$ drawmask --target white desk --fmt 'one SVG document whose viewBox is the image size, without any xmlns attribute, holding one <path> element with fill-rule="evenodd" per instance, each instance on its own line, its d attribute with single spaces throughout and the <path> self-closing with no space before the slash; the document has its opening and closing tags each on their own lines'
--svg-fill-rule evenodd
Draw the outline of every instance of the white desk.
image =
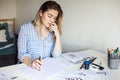
<svg viewBox="0 0 120 80">
<path fill-rule="evenodd" d="M 0 75 L 3 76 L 7 76 L 11 77 L 11 73 L 12 75 L 12 77 L 16 77 L 17 75 L 17 78 L 11 78 L 8 80 L 68 80 L 64 78 L 66 77 L 62 77 L 64 76 L 68 73 L 75 72 L 76 70 L 83 71 L 78 69 L 80 68 L 80 67 L 82 63 L 76 64 L 70 63 L 69 61 L 62 57 L 58 58 L 54 58 L 56 62 L 57 61 L 59 63 L 65 64 L 69 66 L 66 66 L 58 64 L 55 65 L 55 64 L 52 65 L 51 70 L 47 70 L 46 73 L 42 74 L 42 76 L 39 75 L 39 72 L 34 73 L 36 72 L 34 71 L 33 70 L 33 74 L 34 75 L 29 75 L 29 73 L 31 74 L 32 72 L 31 68 L 27 70 L 25 70 L 26 66 L 27 68 L 29 67 L 24 64 L 21 64 L 9 66 L 0 68 Z M 107 75 L 106 76 L 90 74 L 91 76 L 92 77 L 87 80 L 119 80 L 120 80 L 120 67 L 117 69 L 112 70 L 108 68 L 107 63 L 107 55 L 100 52 L 89 49 L 89 50 L 80 51 L 80 53 L 86 54 L 92 56 L 96 56 L 97 58 L 94 62 L 94 63 L 99 64 L 100 60 L 102 62 L 102 66 L 106 69 L 103 70 L 107 72 Z M 51 72 L 49 75 L 49 71 L 54 70 L 56 68 L 57 70 L 57 67 L 54 66 L 58 66 L 58 65 L 64 68 L 60 71 L 58 69 L 58 71 L 56 70 L 57 73 L 53 75 L 52 74 Z M 49 78 L 48 78 L 42 77 L 45 75 L 47 77 L 48 74 L 48 77 L 51 77 Z M 81 80 L 79 79 L 73 79 L 75 80 Z M 7 80 L 7 77 L 6 79 L 2 79 L 3 80 Z M 38 73 L 37 74 L 37 75 L 34 74 Z M 72 79 L 68 79 L 71 80 L 72 80 Z M 90 68 L 89 70 L 91 70 Z M 88 79 L 84 79 L 86 80 Z M 1 78 L 0 79 L 1 80 Z"/>
<path fill-rule="evenodd" d="M 108 74 L 106 76 L 90 74 L 92 78 L 86 79 L 84 80 L 120 80 L 120 74 L 119 76 L 120 72 L 120 65 L 118 69 L 110 69 L 107 64 L 108 64 L 107 58 L 107 54 L 102 53 L 94 50 L 88 49 L 89 50 L 81 51 L 80 52 L 88 55 L 97 57 L 97 58 L 94 62 L 94 63 L 99 64 L 101 61 L 102 63 L 101 67 L 102 65 L 104 68 L 103 73 L 104 71 Z M 71 72 L 71 73 L 77 70 L 78 71 L 82 63 L 78 64 L 76 64 L 72 66 L 72 67 L 65 71 L 65 73 Z M 54 80 L 59 80 L 59 79 L 61 75 L 60 74 L 58 79 L 58 75 Z M 94 69 L 90 69 L 88 70 L 92 70 Z M 98 70 L 97 70 L 98 72 L 100 71 Z"/>
</svg>

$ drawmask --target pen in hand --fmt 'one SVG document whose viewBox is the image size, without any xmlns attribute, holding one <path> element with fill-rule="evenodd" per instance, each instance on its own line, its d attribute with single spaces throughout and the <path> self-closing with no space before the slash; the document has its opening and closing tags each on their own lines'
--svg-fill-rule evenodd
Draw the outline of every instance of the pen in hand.
<svg viewBox="0 0 120 80">
<path fill-rule="evenodd" d="M 32 68 L 36 69 L 40 71 L 41 69 L 41 64 L 42 66 L 41 62 L 42 64 L 41 59 L 41 57 L 36 58 L 35 60 L 33 60 L 32 64 Z"/>
<path fill-rule="evenodd" d="M 38 59 L 39 61 L 40 69 L 41 71 L 41 56 L 39 56 Z"/>
<path fill-rule="evenodd" d="M 41 61 L 41 57 L 40 55 L 37 59 L 40 61 Z"/>
</svg>

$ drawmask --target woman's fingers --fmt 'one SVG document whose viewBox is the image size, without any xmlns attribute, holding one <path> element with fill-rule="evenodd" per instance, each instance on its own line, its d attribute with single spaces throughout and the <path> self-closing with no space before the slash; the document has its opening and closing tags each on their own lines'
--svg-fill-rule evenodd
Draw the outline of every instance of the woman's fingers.
<svg viewBox="0 0 120 80">
<path fill-rule="evenodd" d="M 40 70 L 40 66 L 39 68 L 36 64 L 33 63 L 32 68 L 37 69 L 35 70 Z"/>
<path fill-rule="evenodd" d="M 55 31 L 55 28 L 51 26 L 49 29 L 50 32 Z"/>
<path fill-rule="evenodd" d="M 50 32 L 55 31 L 57 27 L 56 23 L 51 23 L 51 25 L 48 29 Z"/>
<path fill-rule="evenodd" d="M 32 64 L 32 68 L 39 70 L 41 70 L 41 61 L 40 61 L 37 59 L 33 61 Z"/>
<path fill-rule="evenodd" d="M 42 65 L 42 61 L 38 59 L 36 59 L 36 62 L 40 65 Z"/>
</svg>

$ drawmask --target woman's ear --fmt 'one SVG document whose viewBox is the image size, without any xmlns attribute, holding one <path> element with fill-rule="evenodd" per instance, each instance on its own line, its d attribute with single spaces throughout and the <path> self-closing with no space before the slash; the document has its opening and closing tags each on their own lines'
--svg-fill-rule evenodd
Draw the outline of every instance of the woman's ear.
<svg viewBox="0 0 120 80">
<path fill-rule="evenodd" d="M 42 10 L 40 10 L 39 13 L 40 16 L 42 16 Z"/>
</svg>

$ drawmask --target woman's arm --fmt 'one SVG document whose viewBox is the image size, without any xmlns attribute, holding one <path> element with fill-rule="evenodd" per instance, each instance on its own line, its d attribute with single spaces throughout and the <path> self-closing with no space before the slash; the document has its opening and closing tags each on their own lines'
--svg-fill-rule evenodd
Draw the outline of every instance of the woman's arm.
<svg viewBox="0 0 120 80">
<path fill-rule="evenodd" d="M 27 49 L 27 27 L 29 26 L 23 25 L 22 25 L 20 29 L 20 31 L 18 37 L 18 58 L 20 62 L 23 62 L 24 57 L 26 56 L 30 58 L 31 58 L 31 55 L 26 52 L 28 52 Z"/>
<path fill-rule="evenodd" d="M 53 56 L 59 56 L 60 55 L 62 51 L 61 40 L 60 34 L 58 30 L 58 25 L 57 27 L 56 23 L 52 23 L 52 24 L 49 29 L 50 32 L 54 32 L 55 38 L 56 38 L 55 41 L 53 52 Z"/>
<path fill-rule="evenodd" d="M 38 59 L 36 59 L 32 61 L 30 57 L 26 56 L 22 59 L 22 62 L 35 69 L 40 70 L 41 68 L 41 61 Z"/>
<path fill-rule="evenodd" d="M 22 59 L 22 62 L 26 64 L 31 67 L 32 65 L 32 61 L 30 57 L 26 56 Z"/>
<path fill-rule="evenodd" d="M 21 27 L 18 38 L 18 58 L 20 62 L 22 62 L 35 69 L 40 70 L 41 65 L 41 61 L 37 60 L 39 59 L 33 60 L 31 59 L 31 55 L 29 54 L 27 50 L 28 46 L 26 45 L 28 44 L 27 40 L 28 42 L 27 37 L 27 31 L 29 27 L 28 25 L 25 25 L 21 26 Z"/>
<path fill-rule="evenodd" d="M 57 54 L 61 54 L 62 49 L 61 44 L 61 39 L 59 33 L 56 37 L 54 48 L 53 52 Z"/>
</svg>

